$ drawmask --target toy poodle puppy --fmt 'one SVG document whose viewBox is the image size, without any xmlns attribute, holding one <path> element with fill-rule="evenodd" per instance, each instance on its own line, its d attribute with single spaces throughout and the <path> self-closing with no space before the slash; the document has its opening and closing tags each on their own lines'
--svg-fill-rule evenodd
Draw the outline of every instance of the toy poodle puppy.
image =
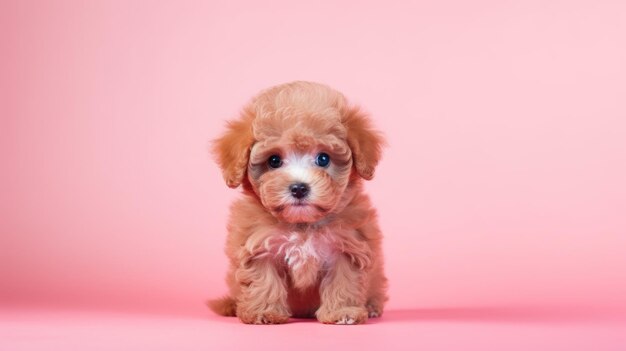
<svg viewBox="0 0 626 351">
<path fill-rule="evenodd" d="M 213 151 L 227 185 L 232 188 L 242 186 L 244 196 L 232 204 L 225 250 L 231 264 L 226 278 L 231 294 L 208 304 L 218 314 L 238 317 L 243 323 L 258 324 L 286 323 L 290 317 L 317 318 L 320 322 L 334 324 L 359 324 L 382 314 L 386 296 L 387 280 L 383 272 L 382 239 L 375 212 L 368 197 L 363 191 L 362 180 L 370 180 L 381 156 L 382 137 L 372 126 L 367 116 L 356 107 L 349 105 L 342 94 L 324 85 L 299 81 L 273 87 L 263 91 L 244 108 L 239 119 L 229 123 L 225 134 L 214 142 Z"/>
</svg>

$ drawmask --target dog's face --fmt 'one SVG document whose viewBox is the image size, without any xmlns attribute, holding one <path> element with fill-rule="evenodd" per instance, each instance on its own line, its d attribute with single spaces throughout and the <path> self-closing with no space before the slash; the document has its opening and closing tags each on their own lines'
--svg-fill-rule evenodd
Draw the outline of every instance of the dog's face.
<svg viewBox="0 0 626 351">
<path fill-rule="evenodd" d="M 318 113 L 310 113 L 288 109 L 276 111 L 270 115 L 257 117 L 253 124 L 256 143 L 252 146 L 249 159 L 247 177 L 254 190 L 267 210 L 280 220 L 291 223 L 314 222 L 335 210 L 348 184 L 352 167 L 351 151 L 346 141 L 347 132 L 341 123 L 339 114 L 331 109 Z"/>
<path fill-rule="evenodd" d="M 313 223 L 339 210 L 350 200 L 346 197 L 350 183 L 360 178 L 371 179 L 380 156 L 382 139 L 378 133 L 370 128 L 369 119 L 357 109 L 348 107 L 343 95 L 323 85 L 305 82 L 296 82 L 268 89 L 255 98 L 244 110 L 240 119 L 230 124 L 227 133 L 216 141 L 214 150 L 228 186 L 235 187 L 243 183 L 245 190 L 256 194 L 265 208 L 280 221 L 291 223 Z"/>
</svg>

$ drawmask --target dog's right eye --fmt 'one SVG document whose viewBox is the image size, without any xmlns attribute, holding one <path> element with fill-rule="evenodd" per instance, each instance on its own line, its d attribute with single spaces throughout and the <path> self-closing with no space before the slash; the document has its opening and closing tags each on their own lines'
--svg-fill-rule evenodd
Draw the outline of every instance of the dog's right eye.
<svg viewBox="0 0 626 351">
<path fill-rule="evenodd" d="M 278 168 L 282 166 L 282 161 L 279 155 L 273 155 L 268 158 L 268 164 L 270 168 Z"/>
</svg>

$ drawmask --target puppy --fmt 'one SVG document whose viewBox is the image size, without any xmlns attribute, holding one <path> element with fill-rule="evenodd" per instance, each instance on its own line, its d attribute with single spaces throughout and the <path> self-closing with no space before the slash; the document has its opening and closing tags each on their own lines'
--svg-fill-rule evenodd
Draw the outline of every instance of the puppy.
<svg viewBox="0 0 626 351">
<path fill-rule="evenodd" d="M 211 309 L 221 315 L 236 316 L 246 324 L 274 324 L 287 322 L 290 317 L 317 318 L 320 322 L 332 324 L 357 324 L 381 315 L 386 299 L 387 280 L 384 274 L 381 244 L 382 236 L 370 200 L 363 192 L 362 179 L 371 180 L 380 158 L 383 140 L 379 132 L 375 131 L 366 115 L 356 107 L 348 105 L 342 94 L 324 85 L 300 81 L 273 87 L 261 92 L 243 110 L 239 119 L 229 123 L 226 133 L 214 142 L 213 151 L 227 185 L 232 188 L 243 187 L 243 197 L 232 204 L 225 250 L 231 264 L 226 278 L 230 291 L 228 296 L 208 302 Z"/>
</svg>

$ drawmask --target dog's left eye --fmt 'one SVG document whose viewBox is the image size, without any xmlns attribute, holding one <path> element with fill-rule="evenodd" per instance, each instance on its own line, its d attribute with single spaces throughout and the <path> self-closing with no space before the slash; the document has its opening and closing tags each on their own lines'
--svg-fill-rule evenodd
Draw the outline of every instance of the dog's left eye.
<svg viewBox="0 0 626 351">
<path fill-rule="evenodd" d="M 282 161 L 279 155 L 271 155 L 268 160 L 268 163 L 269 167 L 274 168 L 278 168 L 282 166 Z"/>
<path fill-rule="evenodd" d="M 328 154 L 324 153 L 319 153 L 316 158 L 316 162 L 315 160 L 316 165 L 317 165 L 321 167 L 326 167 L 329 165 L 330 161 L 330 157 Z"/>
</svg>

